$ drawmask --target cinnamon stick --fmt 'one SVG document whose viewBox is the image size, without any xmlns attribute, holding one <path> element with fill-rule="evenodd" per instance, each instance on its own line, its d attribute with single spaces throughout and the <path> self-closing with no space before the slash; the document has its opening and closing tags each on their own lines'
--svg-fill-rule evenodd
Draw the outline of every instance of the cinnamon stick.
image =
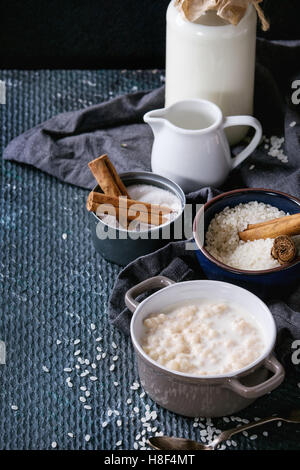
<svg viewBox="0 0 300 470">
<path fill-rule="evenodd" d="M 300 213 L 291 216 L 287 216 L 276 219 L 259 224 L 253 227 L 238 233 L 241 240 L 246 241 L 252 241 L 258 239 L 275 238 L 280 235 L 287 235 L 291 236 L 300 234 Z"/>
<path fill-rule="evenodd" d="M 286 220 L 299 219 L 300 213 L 296 213 L 296 214 L 285 216 L 278 218 L 273 219 L 266 221 L 254 224 L 249 224 L 247 225 L 247 229 L 249 229 L 256 228 L 261 226 L 266 225 L 273 223 L 278 222 L 279 218 L 282 221 L 286 219 Z"/>
<path fill-rule="evenodd" d="M 105 154 L 88 163 L 88 165 L 96 180 L 104 193 L 108 195 L 114 196 L 118 196 L 123 195 L 129 197 L 125 186 L 118 174 L 114 166 L 106 154 Z"/>
<path fill-rule="evenodd" d="M 90 193 L 87 201 L 87 209 L 95 213 L 99 214 L 103 213 L 115 216 L 123 226 L 127 228 L 129 221 L 137 220 L 141 222 L 153 225 L 161 225 L 169 220 L 162 215 L 173 212 L 170 208 L 154 204 L 147 203 L 130 199 L 125 186 L 118 174 L 114 166 L 111 162 L 106 154 L 105 154 L 88 163 L 90 169 L 95 177 L 103 193 L 93 192 Z"/>
<path fill-rule="evenodd" d="M 166 206 L 162 206 L 157 204 L 151 204 L 146 202 L 138 201 L 129 198 L 123 197 L 117 197 L 106 195 L 102 193 L 92 191 L 89 195 L 89 200 L 99 204 L 110 204 L 116 207 L 125 207 L 129 208 L 134 205 L 139 205 L 139 211 L 144 212 L 149 212 L 157 214 L 169 214 L 173 210 Z"/>
<path fill-rule="evenodd" d="M 143 223 L 160 226 L 168 220 L 159 209 L 165 210 L 164 214 L 172 212 L 167 208 L 163 208 L 158 205 L 153 205 L 155 210 L 151 211 L 151 204 L 124 198 L 118 198 L 104 195 L 100 193 L 91 192 L 87 201 L 87 209 L 97 214 L 98 215 L 103 213 L 115 216 L 123 225 L 125 220 L 131 221 L 136 220 Z"/>
</svg>

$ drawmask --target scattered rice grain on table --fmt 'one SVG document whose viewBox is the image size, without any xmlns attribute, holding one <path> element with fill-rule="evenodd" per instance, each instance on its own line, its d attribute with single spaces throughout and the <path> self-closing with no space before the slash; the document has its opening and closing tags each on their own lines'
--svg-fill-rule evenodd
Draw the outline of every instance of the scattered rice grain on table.
<svg viewBox="0 0 300 470">
<path fill-rule="evenodd" d="M 264 148 L 268 151 L 268 155 L 276 158 L 283 163 L 288 163 L 288 157 L 284 152 L 282 145 L 284 145 L 285 139 L 284 137 L 272 136 L 270 138 L 266 138 L 264 135 L 263 141 L 265 142 Z"/>
</svg>

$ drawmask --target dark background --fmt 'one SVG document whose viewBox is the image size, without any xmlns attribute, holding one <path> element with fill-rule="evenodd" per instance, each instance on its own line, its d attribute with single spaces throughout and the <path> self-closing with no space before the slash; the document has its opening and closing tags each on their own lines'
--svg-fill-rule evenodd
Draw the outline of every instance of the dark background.
<svg viewBox="0 0 300 470">
<path fill-rule="evenodd" d="M 165 40 L 165 11 L 170 0 L 0 0 L 0 68 L 151 68 L 164 66 Z M 271 39 L 300 39 L 300 0 L 264 0 L 263 7 L 267 17 L 271 22 L 271 30 L 264 34 L 258 28 L 258 35 Z"/>
</svg>

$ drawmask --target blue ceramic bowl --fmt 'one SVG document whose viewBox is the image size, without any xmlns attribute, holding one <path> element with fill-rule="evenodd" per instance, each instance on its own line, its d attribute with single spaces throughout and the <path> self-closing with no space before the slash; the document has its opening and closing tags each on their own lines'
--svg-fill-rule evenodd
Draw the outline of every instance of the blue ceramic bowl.
<svg viewBox="0 0 300 470">
<path fill-rule="evenodd" d="M 196 252 L 198 260 L 204 272 L 208 279 L 220 280 L 232 283 L 248 289 L 259 295 L 268 296 L 281 295 L 294 288 L 296 284 L 299 284 L 300 274 L 300 262 L 299 258 L 288 265 L 275 268 L 257 271 L 253 270 L 243 270 L 234 268 L 224 264 L 212 256 L 203 246 L 203 241 L 200 228 L 204 226 L 204 233 L 205 235 L 210 222 L 214 216 L 228 206 L 233 207 L 241 203 L 245 204 L 253 200 L 274 206 L 281 210 L 294 214 L 300 212 L 300 200 L 290 195 L 278 191 L 258 188 L 247 188 L 230 191 L 222 194 L 208 201 L 197 213 L 194 220 L 193 229 L 194 238 L 197 248 Z"/>
</svg>

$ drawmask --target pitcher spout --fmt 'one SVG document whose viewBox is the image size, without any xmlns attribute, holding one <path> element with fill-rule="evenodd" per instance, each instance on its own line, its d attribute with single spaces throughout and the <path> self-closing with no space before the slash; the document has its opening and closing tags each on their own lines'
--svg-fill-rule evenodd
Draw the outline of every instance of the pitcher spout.
<svg viewBox="0 0 300 470">
<path fill-rule="evenodd" d="M 156 110 L 150 111 L 145 114 L 143 118 L 145 122 L 149 124 L 154 134 L 160 129 L 164 126 L 165 119 L 164 114 L 165 116 L 165 109 L 158 109 Z"/>
</svg>

